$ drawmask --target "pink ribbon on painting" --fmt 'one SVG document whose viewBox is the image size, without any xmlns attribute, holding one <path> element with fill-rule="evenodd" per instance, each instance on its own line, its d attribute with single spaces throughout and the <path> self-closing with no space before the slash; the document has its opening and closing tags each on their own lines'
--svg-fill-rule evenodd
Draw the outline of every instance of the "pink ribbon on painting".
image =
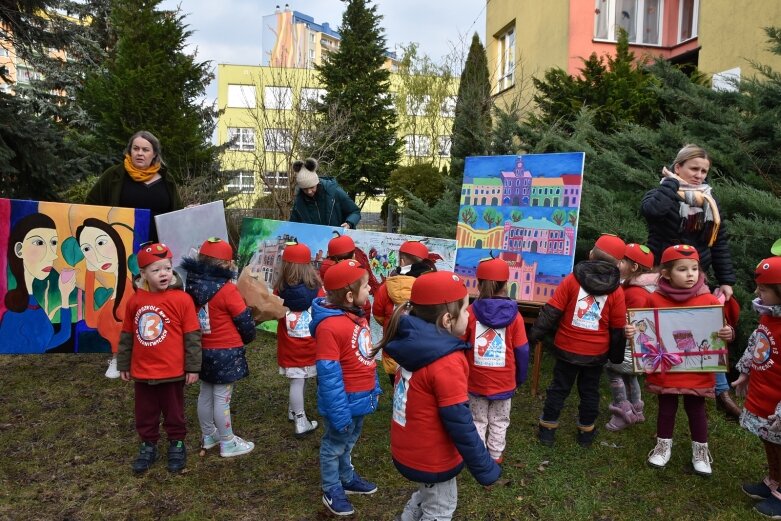
<svg viewBox="0 0 781 521">
<path fill-rule="evenodd" d="M 650 370 L 646 369 L 646 373 L 651 373 L 656 372 L 658 368 L 663 375 L 665 373 L 671 368 L 682 363 L 683 359 L 679 354 L 669 353 L 660 345 L 648 341 L 643 344 L 643 347 L 649 352 L 640 354 L 641 357 L 651 362 Z"/>
</svg>

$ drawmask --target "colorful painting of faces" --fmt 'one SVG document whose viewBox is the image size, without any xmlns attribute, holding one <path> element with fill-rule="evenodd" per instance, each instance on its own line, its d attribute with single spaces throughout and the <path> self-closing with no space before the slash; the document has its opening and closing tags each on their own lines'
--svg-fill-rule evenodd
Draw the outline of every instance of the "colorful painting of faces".
<svg viewBox="0 0 781 521">
<path fill-rule="evenodd" d="M 509 262 L 508 296 L 519 301 L 546 302 L 563 279 L 573 269 L 581 196 L 585 154 L 581 152 L 569 153 L 466 157 L 456 236 L 458 247 L 455 272 L 463 277 L 471 294 L 477 295 L 476 267 L 482 258 L 499 257 Z"/>
<path fill-rule="evenodd" d="M 149 211 L 132 209 L 6 199 L 0 198 L 0 354 L 35 354 L 55 352 L 116 352 L 126 302 L 133 293 L 133 275 L 138 272 L 134 252 L 147 240 L 150 220 Z"/>
</svg>

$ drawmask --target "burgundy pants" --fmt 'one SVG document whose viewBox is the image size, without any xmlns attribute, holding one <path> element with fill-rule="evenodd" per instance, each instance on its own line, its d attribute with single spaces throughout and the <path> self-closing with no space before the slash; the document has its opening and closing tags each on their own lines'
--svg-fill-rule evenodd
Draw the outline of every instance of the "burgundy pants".
<svg viewBox="0 0 781 521">
<path fill-rule="evenodd" d="M 707 443 L 708 438 L 707 431 L 707 421 L 705 403 L 705 398 L 700 396 L 688 395 L 683 395 L 684 408 L 688 417 L 691 436 L 691 440 L 701 443 Z M 659 438 L 670 439 L 672 438 L 678 406 L 678 394 L 660 394 L 658 397 L 659 408 L 658 406 L 657 435 Z"/>
<path fill-rule="evenodd" d="M 763 440 L 767 458 L 769 470 L 769 475 L 770 479 L 777 482 L 781 481 L 781 445 L 780 445 Z"/>
<path fill-rule="evenodd" d="M 163 416 L 163 426 L 169 441 L 176 440 L 184 440 L 186 435 L 186 424 L 184 414 L 184 381 L 171 382 L 152 385 L 144 382 L 135 382 L 135 413 L 136 429 L 142 441 L 156 444 L 160 437 L 159 427 L 161 412 Z"/>
</svg>

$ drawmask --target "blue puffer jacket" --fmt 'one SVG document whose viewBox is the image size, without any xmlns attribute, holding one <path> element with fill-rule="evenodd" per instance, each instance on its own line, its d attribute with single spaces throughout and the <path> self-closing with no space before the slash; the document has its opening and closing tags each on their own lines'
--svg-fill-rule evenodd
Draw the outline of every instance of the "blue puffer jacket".
<svg viewBox="0 0 781 521">
<path fill-rule="evenodd" d="M 353 417 L 357 417 L 372 413 L 377 409 L 378 397 L 382 392 L 375 368 L 375 387 L 371 390 L 349 393 L 345 391 L 341 362 L 333 360 L 317 360 L 316 364 L 318 385 L 317 393 L 318 411 L 337 431 L 344 431 L 351 423 Z M 312 302 L 312 321 L 310 325 L 311 334 L 316 338 L 317 327 L 330 317 L 346 316 L 358 324 L 362 312 L 357 308 L 354 313 L 327 306 L 325 298 L 319 297 Z"/>
<path fill-rule="evenodd" d="M 456 351 L 470 349 L 468 344 L 432 324 L 414 316 L 401 316 L 396 337 L 385 346 L 385 351 L 407 371 L 414 372 Z M 501 473 L 501 468 L 493 461 L 478 434 L 470 411 L 468 401 L 458 404 L 438 408 L 439 418 L 452 440 L 470 472 L 480 484 L 488 485 L 497 480 Z M 394 460 L 395 466 L 406 478 L 417 482 L 432 483 L 445 481 L 452 478 L 460 472 L 462 465 L 443 473 L 432 473 L 402 465 Z"/>
</svg>

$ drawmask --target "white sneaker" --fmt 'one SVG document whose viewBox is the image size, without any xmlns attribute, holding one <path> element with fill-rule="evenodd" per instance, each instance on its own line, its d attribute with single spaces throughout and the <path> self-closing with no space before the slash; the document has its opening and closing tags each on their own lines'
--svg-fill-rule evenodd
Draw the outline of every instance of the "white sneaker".
<svg viewBox="0 0 781 521">
<path fill-rule="evenodd" d="M 295 416 L 294 431 L 296 437 L 302 437 L 310 433 L 316 429 L 318 425 L 318 421 L 309 421 L 306 417 L 305 413 L 300 413 Z"/>
<path fill-rule="evenodd" d="M 120 373 L 117 369 L 117 362 L 116 358 L 112 358 L 108 364 L 108 368 L 104 376 L 111 379 L 115 379 L 120 377 Z"/>
<path fill-rule="evenodd" d="M 709 451 L 707 443 L 701 443 L 692 441 L 692 463 L 695 473 L 702 476 L 710 476 L 712 473 L 711 463 L 714 461 Z"/>
<path fill-rule="evenodd" d="M 201 449 L 207 450 L 219 445 L 220 441 L 220 436 L 218 432 L 219 431 L 215 431 L 211 434 L 202 436 L 202 444 Z"/>
<path fill-rule="evenodd" d="M 238 456 L 246 454 L 252 451 L 255 446 L 253 442 L 243 440 L 243 439 L 235 435 L 234 438 L 227 442 L 220 442 L 220 456 L 225 458 Z"/>
<path fill-rule="evenodd" d="M 671 458 L 672 439 L 657 438 L 657 443 L 654 449 L 649 452 L 648 463 L 651 466 L 659 468 L 664 468 Z"/>
</svg>

